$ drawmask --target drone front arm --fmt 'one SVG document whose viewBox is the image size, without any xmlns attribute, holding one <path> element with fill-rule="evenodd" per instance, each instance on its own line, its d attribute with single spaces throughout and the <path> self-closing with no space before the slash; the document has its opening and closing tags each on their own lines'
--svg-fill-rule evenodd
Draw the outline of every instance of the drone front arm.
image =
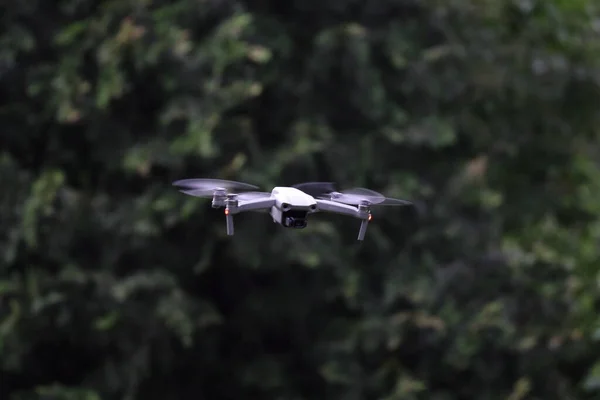
<svg viewBox="0 0 600 400">
<path fill-rule="evenodd" d="M 364 214 L 355 207 L 341 203 L 329 200 L 320 199 L 316 199 L 317 205 L 317 212 L 329 212 L 344 215 L 351 216 L 357 218 L 363 219 L 368 217 L 368 214 L 362 215 Z"/>
<path fill-rule="evenodd" d="M 233 215 L 237 214 L 244 211 L 262 211 L 267 210 L 275 204 L 275 200 L 271 198 L 258 198 L 260 199 L 248 200 L 242 202 L 230 201 L 225 201 L 225 213 L 227 225 L 227 235 L 232 236 L 234 233 L 234 226 Z M 213 207 L 215 207 L 215 202 L 213 202 Z"/>
<path fill-rule="evenodd" d="M 317 199 L 317 212 L 322 211 L 335 213 L 345 215 L 352 216 L 361 219 L 361 224 L 357 240 L 363 241 L 365 236 L 368 224 L 370 220 L 370 212 L 366 209 L 353 207 L 345 204 L 329 200 Z"/>
</svg>

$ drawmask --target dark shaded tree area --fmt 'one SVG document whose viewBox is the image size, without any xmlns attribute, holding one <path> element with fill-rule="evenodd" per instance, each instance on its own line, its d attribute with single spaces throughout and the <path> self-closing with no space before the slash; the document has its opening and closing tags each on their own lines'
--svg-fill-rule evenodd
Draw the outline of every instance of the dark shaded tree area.
<svg viewBox="0 0 600 400">
<path fill-rule="evenodd" d="M 244 399 L 490 399 L 595 399 L 600 383 L 598 262 L 600 230 L 599 108 L 600 52 L 597 11 L 586 1 L 376 0 L 369 1 L 113 0 L 12 1 L 0 4 L 0 182 L 0 398 L 5 399 Z M 286 231 L 261 213 L 236 216 L 236 236 L 226 237 L 224 217 L 205 201 L 180 194 L 170 182 L 191 176 L 243 180 L 264 188 L 316 180 L 339 182 L 340 188 L 362 186 L 416 202 L 414 208 L 377 209 L 364 243 L 357 244 L 358 221 L 317 214 L 303 231 Z"/>
</svg>

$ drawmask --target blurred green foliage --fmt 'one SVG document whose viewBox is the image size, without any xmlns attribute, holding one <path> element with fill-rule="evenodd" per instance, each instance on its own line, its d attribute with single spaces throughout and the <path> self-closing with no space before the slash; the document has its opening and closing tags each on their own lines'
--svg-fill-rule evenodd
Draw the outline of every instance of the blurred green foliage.
<svg viewBox="0 0 600 400">
<path fill-rule="evenodd" d="M 12 1 L 0 4 L 0 125 L 0 255 L 0 397 L 10 399 L 242 399 L 482 399 L 594 399 L 600 390 L 599 305 L 600 174 L 598 145 L 600 53 L 597 5 L 588 1 L 375 0 L 369 1 L 104 0 L 66 0 L 58 2 Z M 356 245 L 357 221 L 325 215 L 314 216 L 306 230 L 288 232 L 260 214 L 236 216 L 236 236 L 226 238 L 224 219 L 204 201 L 181 195 L 169 183 L 187 177 L 215 177 L 248 181 L 264 188 L 315 180 L 336 181 L 341 187 L 362 186 L 415 201 L 416 208 L 377 212 L 363 245 Z"/>
</svg>

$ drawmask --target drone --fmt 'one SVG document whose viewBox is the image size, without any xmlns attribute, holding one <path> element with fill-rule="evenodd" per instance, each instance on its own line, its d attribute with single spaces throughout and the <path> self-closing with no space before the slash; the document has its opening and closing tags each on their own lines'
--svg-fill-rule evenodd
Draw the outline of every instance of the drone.
<svg viewBox="0 0 600 400">
<path fill-rule="evenodd" d="M 368 224 L 372 219 L 371 208 L 382 206 L 407 206 L 412 205 L 411 201 L 389 198 L 372 190 L 364 188 L 357 188 L 341 191 L 336 190 L 333 182 L 308 182 L 296 184 L 290 187 L 284 186 L 274 187 L 271 192 L 260 191 L 259 187 L 247 183 L 218 179 L 184 179 L 173 182 L 174 186 L 179 187 L 181 192 L 187 195 L 203 198 L 212 198 L 212 208 L 223 208 L 226 219 L 227 235 L 234 236 L 234 224 L 233 215 L 248 211 L 268 212 L 272 218 L 274 222 L 286 228 L 301 229 L 307 227 L 309 214 L 327 212 L 350 216 L 361 220 L 357 241 L 363 241 L 366 233 Z"/>
</svg>

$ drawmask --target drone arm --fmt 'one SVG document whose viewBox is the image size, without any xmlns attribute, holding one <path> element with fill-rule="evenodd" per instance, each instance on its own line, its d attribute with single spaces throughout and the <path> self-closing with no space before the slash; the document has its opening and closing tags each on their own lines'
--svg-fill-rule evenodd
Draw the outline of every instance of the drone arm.
<svg viewBox="0 0 600 400">
<path fill-rule="evenodd" d="M 368 210 L 364 210 L 357 208 L 341 203 L 329 200 L 323 200 L 319 199 L 317 202 L 317 207 L 318 211 L 323 211 L 352 216 L 361 219 L 361 224 L 357 240 L 363 241 L 365 236 L 368 224 L 371 218 Z"/>
<path fill-rule="evenodd" d="M 350 216 L 358 218 L 365 218 L 359 210 L 355 207 L 341 203 L 329 200 L 320 199 L 316 199 L 317 205 L 317 212 L 328 212 Z"/>
<path fill-rule="evenodd" d="M 228 203 L 226 200 L 225 205 L 225 212 L 227 227 L 227 235 L 232 236 L 234 233 L 234 226 L 233 215 L 245 211 L 261 211 L 265 210 L 269 208 L 273 205 L 275 200 L 270 198 L 264 198 L 258 199 L 248 200 L 240 203 L 232 202 Z M 215 207 L 215 202 L 213 202 L 213 207 Z M 216 205 L 218 208 L 219 204 Z"/>
<path fill-rule="evenodd" d="M 275 199 L 271 198 L 260 198 L 251 200 L 241 201 L 235 209 L 235 213 L 246 211 L 260 211 L 267 210 L 272 207 L 275 203 Z"/>
</svg>

